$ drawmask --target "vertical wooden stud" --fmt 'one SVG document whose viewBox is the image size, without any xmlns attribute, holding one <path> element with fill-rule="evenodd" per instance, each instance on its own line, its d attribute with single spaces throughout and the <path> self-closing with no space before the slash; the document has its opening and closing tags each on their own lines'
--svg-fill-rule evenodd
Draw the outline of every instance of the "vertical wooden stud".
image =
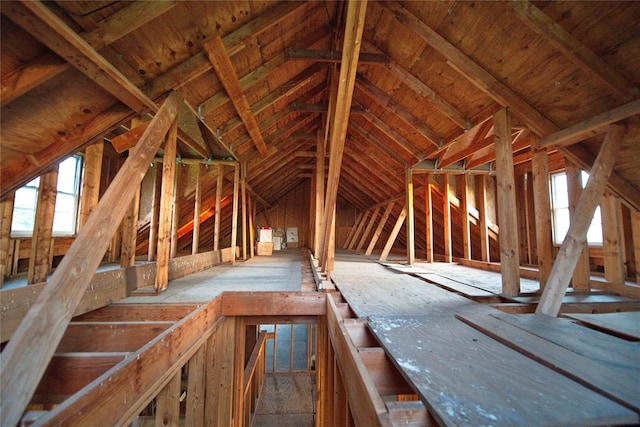
<svg viewBox="0 0 640 427">
<path fill-rule="evenodd" d="M 424 185 L 425 197 L 425 257 L 427 262 L 433 262 L 433 211 L 432 196 L 430 180 L 430 175 L 425 173 L 425 183 Z"/>
<path fill-rule="evenodd" d="M 141 186 L 139 184 L 122 222 L 122 234 L 121 251 L 120 264 L 122 268 L 136 265 L 135 264 L 137 235 L 137 227 L 139 214 L 140 196 Z"/>
<path fill-rule="evenodd" d="M 412 168 L 406 166 L 405 171 L 405 189 L 406 195 L 407 217 L 406 222 L 407 244 L 407 257 L 408 265 L 413 265 L 415 262 L 415 220 L 414 213 L 413 180 Z"/>
<path fill-rule="evenodd" d="M 565 169 L 567 181 L 567 186 L 569 202 L 569 211 L 572 223 L 578 202 L 582 193 L 582 172 L 580 168 L 568 159 L 565 158 Z M 585 239 L 581 246 L 580 252 L 575 269 L 574 268 L 572 279 L 572 287 L 577 290 L 590 291 L 590 271 L 589 250 L 588 243 Z"/>
<path fill-rule="evenodd" d="M 624 258 L 622 224 L 620 216 L 619 201 L 615 196 L 606 191 L 601 203 L 601 210 L 603 237 L 603 250 L 605 279 L 610 283 L 619 284 L 624 284 L 626 277 Z"/>
<path fill-rule="evenodd" d="M 255 239 L 254 232 L 254 228 L 255 220 L 254 222 L 255 214 L 255 208 L 254 206 L 255 202 L 252 197 L 248 196 L 248 209 L 249 215 L 248 219 L 249 223 L 248 225 L 249 229 L 249 240 L 250 258 L 253 258 L 255 254 L 254 249 L 254 243 Z"/>
<path fill-rule="evenodd" d="M 463 258 L 467 259 L 471 259 L 471 241 L 469 217 L 468 192 L 467 177 L 466 173 L 459 176 L 459 187 L 461 195 L 460 201 L 462 234 L 463 240 Z"/>
<path fill-rule="evenodd" d="M 632 232 L 633 246 L 635 265 L 636 277 L 635 279 L 637 284 L 640 284 L 640 213 L 635 211 L 631 211 L 631 226 Z"/>
<path fill-rule="evenodd" d="M 443 230 L 444 252 L 444 261 L 449 263 L 452 262 L 452 247 L 451 224 L 451 215 L 450 190 L 449 178 L 447 174 L 443 174 L 442 177 L 443 184 L 442 185 L 442 190 L 443 198 L 442 196 L 443 222 Z"/>
<path fill-rule="evenodd" d="M 546 149 L 538 149 L 532 148 L 533 192 L 535 215 L 536 242 L 540 289 L 543 289 L 547 281 L 553 261 L 553 252 L 551 222 L 551 209 L 549 188 L 550 182 L 548 161 L 548 157 Z"/>
<path fill-rule="evenodd" d="M 155 426 L 180 426 L 180 399 L 181 373 L 179 369 L 178 371 L 169 381 L 166 385 L 159 393 L 156 399 L 156 415 Z"/>
<path fill-rule="evenodd" d="M 324 213 L 323 213 L 325 178 L 325 149 L 324 138 L 321 130 L 318 130 L 316 137 L 316 148 L 315 195 L 315 215 L 314 219 L 315 223 L 314 250 L 314 255 L 316 259 L 319 259 L 320 242 L 322 238 L 322 222 Z"/>
<path fill-rule="evenodd" d="M 186 399 L 185 427 L 204 427 L 205 372 L 205 355 L 206 343 L 201 346 L 191 358 L 188 365 L 187 394 Z"/>
<path fill-rule="evenodd" d="M 100 182 L 104 147 L 104 142 L 101 140 L 86 147 L 84 155 L 84 163 L 82 185 L 82 197 L 80 198 L 78 216 L 78 232 L 86 222 L 89 216 L 97 204 L 99 199 Z"/>
<path fill-rule="evenodd" d="M 247 202 L 246 179 L 246 163 L 241 164 L 241 182 L 240 180 L 241 188 L 241 217 L 242 239 L 242 256 L 243 260 L 247 260 Z"/>
<path fill-rule="evenodd" d="M 499 205 L 498 215 L 500 231 L 499 235 L 500 245 L 500 256 L 502 279 L 502 291 L 507 295 L 518 295 L 520 288 L 518 225 L 515 207 L 516 205 L 515 184 L 511 138 L 511 125 L 510 114 L 507 109 L 502 109 L 494 115 L 496 166 L 498 192 L 497 196 Z"/>
<path fill-rule="evenodd" d="M 34 228 L 32 238 L 27 279 L 27 283 L 31 284 L 43 282 L 47 280 L 47 276 L 50 269 L 50 255 L 54 213 L 57 191 L 58 168 L 56 164 L 55 169 L 41 176 L 36 208 Z"/>
<path fill-rule="evenodd" d="M 180 217 L 179 219 L 180 206 L 182 199 L 181 195 L 179 193 L 182 187 L 183 174 L 185 173 L 184 169 L 184 165 L 177 164 L 175 167 L 173 201 L 172 218 L 171 223 L 170 254 L 170 258 L 174 258 L 177 256 L 178 248 L 178 234 Z"/>
<path fill-rule="evenodd" d="M 158 229 L 156 272 L 155 290 L 160 292 L 166 290 L 168 283 L 168 273 L 171 239 L 171 227 L 173 215 L 172 212 L 175 187 L 176 148 L 177 130 L 177 119 L 175 119 L 166 138 L 164 146 L 164 150 L 160 204 L 160 211 Z"/>
<path fill-rule="evenodd" d="M 213 245 L 214 251 L 220 250 L 220 233 L 221 211 L 221 202 L 223 186 L 224 169 L 224 165 L 217 165 L 217 174 L 216 196 L 215 203 L 214 226 L 214 232 Z"/>
<path fill-rule="evenodd" d="M 230 243 L 231 251 L 231 264 L 234 265 L 235 264 L 236 256 L 237 238 L 239 202 L 239 164 L 235 164 L 234 167 L 233 194 L 233 208 L 232 215 L 231 244 Z"/>
<path fill-rule="evenodd" d="M 15 192 L 13 192 L 0 202 L 0 287 L 1 289 L 6 274 L 11 272 L 12 257 L 9 256 L 10 252 L 11 242 L 10 237 L 14 203 Z"/>
<path fill-rule="evenodd" d="M 476 179 L 477 200 L 478 208 L 480 215 L 480 219 L 479 223 L 480 233 L 481 261 L 490 262 L 490 241 L 488 231 L 487 204 L 486 188 L 487 184 L 485 175 L 479 175 Z"/>
<path fill-rule="evenodd" d="M 156 163 L 152 170 L 154 186 L 153 187 L 153 195 L 151 213 L 151 217 L 149 226 L 148 249 L 148 261 L 152 261 L 156 259 L 157 254 L 158 232 L 158 228 L 160 204 L 160 194 L 162 179 L 161 169 L 159 168 Z"/>
<path fill-rule="evenodd" d="M 202 202 L 202 194 L 201 179 L 202 167 L 199 163 L 193 166 L 195 169 L 195 185 L 194 208 L 193 226 L 192 237 L 192 254 L 197 254 L 199 251 L 200 229 L 200 218 Z"/>
</svg>

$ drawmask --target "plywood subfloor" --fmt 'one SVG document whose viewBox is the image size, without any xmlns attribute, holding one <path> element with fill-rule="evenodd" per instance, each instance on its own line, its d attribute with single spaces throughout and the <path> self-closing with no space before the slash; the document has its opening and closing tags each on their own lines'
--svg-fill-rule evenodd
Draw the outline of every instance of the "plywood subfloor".
<svg viewBox="0 0 640 427">
<path fill-rule="evenodd" d="M 159 295 L 139 296 L 132 296 L 120 301 L 126 303 L 193 303 L 209 301 L 225 291 L 249 291 L 253 292 L 268 291 L 301 291 L 302 258 L 300 249 L 294 248 L 285 250 L 274 251 L 272 256 L 257 256 L 244 262 L 238 261 L 235 265 L 227 264 L 221 264 L 209 269 L 177 279 L 170 281 L 168 289 Z"/>
<path fill-rule="evenodd" d="M 291 427 L 312 427 L 314 423 L 313 373 L 278 373 L 276 374 L 268 374 L 265 379 L 252 423 L 252 427 L 270 427 L 274 426 Z"/>
<path fill-rule="evenodd" d="M 358 317 L 368 317 L 368 325 L 396 366 L 434 416 L 444 425 L 576 425 L 638 422 L 638 414 L 603 395 L 542 364 L 465 323 L 455 316 L 478 316 L 499 311 L 438 287 L 410 274 L 402 274 L 356 254 L 340 252 L 336 258 L 336 266 L 332 276 L 345 299 Z M 423 274 L 437 274 L 449 280 L 465 282 L 474 277 L 469 271 L 458 276 L 454 273 L 460 266 L 451 265 L 447 266 L 437 265 L 441 270 Z"/>
</svg>

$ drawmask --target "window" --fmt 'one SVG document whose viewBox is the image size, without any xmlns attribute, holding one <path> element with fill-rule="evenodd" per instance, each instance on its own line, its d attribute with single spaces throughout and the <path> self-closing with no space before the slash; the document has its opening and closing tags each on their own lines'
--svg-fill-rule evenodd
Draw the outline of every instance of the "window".
<svg viewBox="0 0 640 427">
<path fill-rule="evenodd" d="M 80 156 L 73 156 L 60 163 L 57 185 L 57 191 L 53 227 L 53 235 L 70 235 L 75 233 L 79 195 L 81 163 Z M 35 221 L 35 216 L 40 178 L 38 177 L 16 191 L 15 197 L 11 231 L 13 236 L 24 237 L 32 235 Z"/>
<path fill-rule="evenodd" d="M 561 244 L 569 228 L 570 222 L 569 205 L 567 179 L 565 173 L 558 173 L 551 175 L 551 194 L 553 231 L 554 244 Z M 589 229 L 587 235 L 587 242 L 591 245 L 602 245 L 602 224 L 601 220 L 600 207 L 597 207 Z M 589 176 L 585 171 L 582 171 L 582 187 L 584 188 Z"/>
</svg>

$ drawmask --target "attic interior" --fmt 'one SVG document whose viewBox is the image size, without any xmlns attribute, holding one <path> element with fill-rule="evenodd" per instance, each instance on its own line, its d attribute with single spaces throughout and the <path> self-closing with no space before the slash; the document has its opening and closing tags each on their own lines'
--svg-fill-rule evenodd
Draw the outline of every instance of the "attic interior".
<svg viewBox="0 0 640 427">
<path fill-rule="evenodd" d="M 1 108 L 0 113 L 0 310 L 1 326 L 0 417 L 2 425 L 436 426 L 449 425 L 626 425 L 640 422 L 640 2 L 307 1 L 24 1 L 0 1 Z"/>
</svg>

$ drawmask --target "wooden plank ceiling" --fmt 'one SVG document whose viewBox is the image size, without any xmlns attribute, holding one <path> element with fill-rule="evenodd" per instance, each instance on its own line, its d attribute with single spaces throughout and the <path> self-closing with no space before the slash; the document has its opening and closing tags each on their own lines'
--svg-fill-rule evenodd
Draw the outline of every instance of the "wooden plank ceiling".
<svg viewBox="0 0 640 427">
<path fill-rule="evenodd" d="M 345 2 L 210 1 L 149 2 L 141 1 L 102 1 L 0 2 L 2 95 L 0 163 L 2 197 L 47 169 L 53 163 L 104 137 L 110 141 L 127 131 L 133 116 L 153 114 L 171 90 L 180 91 L 186 102 L 181 111 L 178 149 L 180 158 L 209 159 L 234 158 L 247 164 L 249 186 L 269 204 L 311 177 L 318 135 L 325 135 L 331 89 L 331 68 L 341 57 Z M 529 161 L 528 149 L 534 140 L 626 105 L 627 134 L 610 184 L 635 209 L 640 205 L 640 160 L 637 87 L 640 83 L 640 2 L 405 2 L 369 1 L 348 126 L 338 195 L 362 210 L 403 193 L 404 168 L 425 160 L 436 160 L 438 169 L 456 164 L 469 169 L 488 165 L 494 160 L 492 115 L 503 106 L 511 109 L 515 116 L 514 151 L 524 151 L 516 163 Z M 589 167 L 598 152 L 606 126 L 587 133 L 582 142 L 560 149 Z"/>
</svg>

